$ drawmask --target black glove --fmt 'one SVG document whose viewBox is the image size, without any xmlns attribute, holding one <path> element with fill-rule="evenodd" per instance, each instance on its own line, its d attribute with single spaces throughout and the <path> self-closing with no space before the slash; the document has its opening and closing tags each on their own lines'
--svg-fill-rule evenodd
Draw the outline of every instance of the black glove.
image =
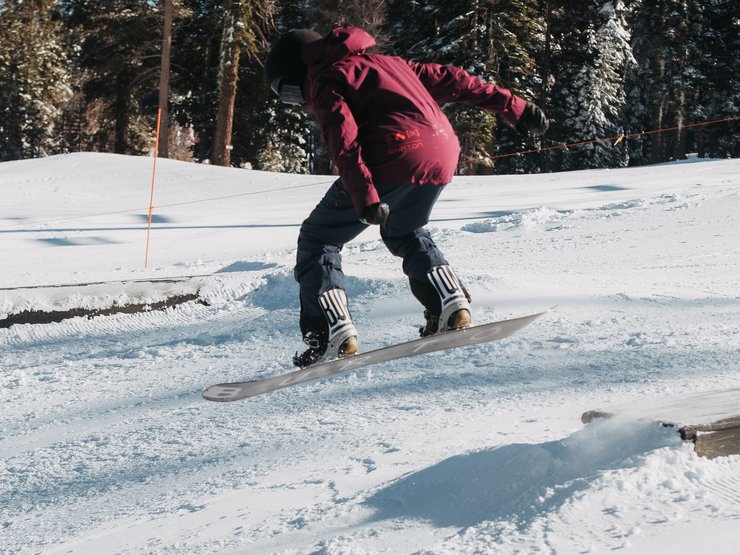
<svg viewBox="0 0 740 555">
<path fill-rule="evenodd" d="M 547 131 L 549 124 L 544 112 L 537 106 L 531 102 L 527 102 L 519 121 L 516 125 L 515 128 L 521 135 L 526 136 L 529 134 L 538 135 L 542 135 Z"/>
<path fill-rule="evenodd" d="M 363 223 L 369 225 L 381 225 L 387 220 L 390 210 L 389 206 L 385 203 L 380 202 L 371 205 L 364 209 L 359 219 Z"/>
</svg>

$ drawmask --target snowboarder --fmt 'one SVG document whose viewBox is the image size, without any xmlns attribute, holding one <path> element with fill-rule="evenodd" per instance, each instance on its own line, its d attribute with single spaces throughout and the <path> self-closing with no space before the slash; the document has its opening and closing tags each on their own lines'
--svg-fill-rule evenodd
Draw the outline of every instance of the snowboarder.
<svg viewBox="0 0 740 555">
<path fill-rule="evenodd" d="M 374 38 L 360 28 L 343 26 L 333 30 L 324 37 L 309 29 L 292 30 L 278 37 L 265 60 L 265 81 L 286 105 L 306 105 L 317 121 L 340 176 L 301 226 L 294 275 L 300 286 L 300 327 L 307 350 L 293 358 L 298 368 L 358 352 L 357 332 L 349 312 L 340 255 L 343 246 L 371 225 L 379 225 L 381 237 L 391 254 L 403 258 L 403 271 L 408 277 L 412 293 L 423 305 L 426 324 L 420 331 L 422 337 L 471 325 L 469 296 L 425 227 L 438 196 L 452 179 L 461 149 L 454 131 L 438 105 L 450 102 L 461 102 L 494 112 L 522 133 L 543 134 L 549 125 L 541 109 L 501 87 L 483 81 L 459 68 L 431 63 L 418 63 L 395 57 L 365 52 L 376 44 Z"/>
</svg>

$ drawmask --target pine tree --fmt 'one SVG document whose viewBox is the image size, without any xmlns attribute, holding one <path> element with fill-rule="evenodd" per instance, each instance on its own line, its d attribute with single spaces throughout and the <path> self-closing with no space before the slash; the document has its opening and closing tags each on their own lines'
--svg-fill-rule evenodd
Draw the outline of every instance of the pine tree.
<svg viewBox="0 0 740 555">
<path fill-rule="evenodd" d="M 90 147 L 97 150 L 128 154 L 141 154 L 149 151 L 154 141 L 154 126 L 158 96 L 158 80 L 161 45 L 161 17 L 157 5 L 147 0 L 111 0 L 105 3 L 92 0 L 66 0 L 68 26 L 78 39 L 78 62 L 84 75 L 82 90 L 85 98 L 88 118 L 86 125 L 90 138 Z"/>
<path fill-rule="evenodd" d="M 551 139 L 567 144 L 621 135 L 626 98 L 623 75 L 634 62 L 625 20 L 626 10 L 622 1 L 591 0 L 582 4 L 577 13 L 561 19 L 552 27 L 558 51 L 553 57 L 552 67 L 554 83 L 551 94 L 552 116 L 554 121 Z M 553 169 L 568 170 L 585 168 L 616 167 L 626 165 L 628 158 L 624 145 L 616 146 L 609 142 L 598 142 L 567 150 L 555 151 L 552 155 Z"/>
<path fill-rule="evenodd" d="M 248 56 L 256 56 L 266 41 L 262 30 L 269 22 L 272 12 L 272 5 L 265 0 L 227 0 L 224 9 L 223 34 L 221 40 L 221 53 L 219 66 L 218 107 L 216 114 L 216 127 L 213 142 L 213 163 L 223 166 L 230 165 L 231 158 L 234 111 L 237 92 L 237 82 L 239 78 L 239 62 L 242 51 Z"/>
<path fill-rule="evenodd" d="M 158 148 L 158 155 L 165 158 L 169 156 L 169 101 L 171 50 L 172 44 L 173 0 L 162 0 L 163 10 L 163 20 L 162 24 L 163 34 L 159 81 L 159 96 L 158 103 L 161 119 L 161 131 Z"/>
<path fill-rule="evenodd" d="M 185 14 L 173 31 L 174 57 L 174 65 L 177 69 L 179 78 L 172 81 L 171 110 L 174 118 L 181 127 L 191 128 L 194 132 L 193 158 L 198 161 L 210 160 L 212 149 L 218 98 L 218 76 L 220 45 L 223 28 L 223 2 L 219 0 L 179 0 Z M 237 150 L 241 143 L 236 143 Z"/>
<path fill-rule="evenodd" d="M 181 78 L 174 85 L 173 112 L 179 124 L 193 129 L 195 135 L 194 158 L 199 161 L 209 161 L 228 154 L 228 164 L 262 168 L 259 158 L 270 132 L 268 121 L 272 94 L 264 83 L 261 58 L 265 55 L 271 27 L 271 3 L 263 3 L 264 10 L 256 22 L 251 13 L 252 3 L 233 4 L 231 18 L 225 10 L 226 4 L 219 0 L 181 0 L 183 6 L 189 13 L 175 29 L 176 62 Z M 236 20 L 235 34 L 228 31 L 224 42 L 224 31 L 233 27 Z M 224 51 L 224 47 L 232 46 L 238 41 L 237 48 Z M 221 124 L 217 147 L 217 123 Z M 226 133 L 230 115 L 231 132 Z M 238 63 L 232 63 L 238 49 Z M 226 73 L 230 81 L 223 82 Z"/>
<path fill-rule="evenodd" d="M 232 145 L 233 121 L 241 54 L 256 56 L 264 43 L 262 27 L 268 24 L 272 13 L 272 5 L 265 0 L 226 0 L 224 11 L 223 28 L 219 68 L 219 99 L 217 111 L 212 158 L 213 163 L 219 165 L 230 165 Z"/>
<path fill-rule="evenodd" d="M 449 0 L 429 0 L 408 5 L 394 3 L 389 10 L 389 23 L 387 32 L 394 41 L 393 53 L 427 62 L 434 62 L 458 66 L 485 80 L 510 88 L 516 93 L 528 98 L 536 97 L 541 89 L 537 73 L 536 56 L 542 45 L 542 24 L 538 17 L 540 3 L 511 0 L 476 0 L 468 4 Z M 493 166 L 492 156 L 498 144 L 520 143 L 520 139 L 503 126 L 498 126 L 495 115 L 462 105 L 454 105 L 444 108 L 459 136 L 462 149 L 460 171 L 466 173 L 488 172 Z"/>
<path fill-rule="evenodd" d="M 549 135 L 551 140 L 565 144 L 593 137 L 585 135 L 586 130 L 582 128 L 581 114 L 587 110 L 591 101 L 588 91 L 583 90 L 584 83 L 589 76 L 588 69 L 594 67 L 597 54 L 595 37 L 597 21 L 598 0 L 588 0 L 582 3 L 576 12 L 568 12 L 566 2 L 558 0 L 553 2 L 557 7 L 556 15 L 552 19 L 549 30 L 554 45 L 550 68 L 553 82 L 550 93 L 550 103 L 552 107 L 549 114 L 552 123 Z M 574 169 L 578 167 L 571 151 L 556 150 L 547 156 L 551 158 L 551 169 L 557 171 Z"/>
<path fill-rule="evenodd" d="M 688 123 L 687 119 L 689 107 L 696 96 L 695 76 L 692 64 L 692 46 L 690 40 L 690 27 L 691 19 L 694 15 L 692 8 L 694 3 L 690 0 L 673 2 L 667 14 L 667 27 L 670 31 L 665 42 L 667 59 L 671 61 L 663 85 L 662 95 L 666 102 L 667 125 L 678 128 L 674 134 L 670 135 L 664 134 L 664 159 L 684 159 L 686 155 L 686 130 L 682 128 L 684 124 Z"/>
<path fill-rule="evenodd" d="M 740 74 L 740 21 L 740 1 L 736 0 L 721 1 L 701 3 L 701 19 L 692 26 L 691 37 L 695 48 L 691 56 L 701 60 L 699 92 L 695 108 L 691 110 L 692 119 L 697 122 L 719 120 L 740 116 L 740 84 L 737 79 Z M 722 123 L 696 129 L 699 156 L 720 158 L 740 157 L 740 122 L 736 121 L 731 123 Z"/>
<path fill-rule="evenodd" d="M 575 7 L 564 0 L 473 0 L 467 3 L 448 0 L 385 1 L 381 0 L 177 0 L 173 42 L 172 114 L 179 124 L 196 131 L 195 159 L 212 159 L 219 97 L 234 105 L 232 139 L 218 139 L 221 145 L 233 144 L 230 163 L 290 171 L 329 172 L 329 162 L 315 125 L 302 111 L 282 107 L 263 82 L 261 62 L 267 50 L 267 39 L 291 28 L 312 27 L 323 33 L 337 23 L 365 26 L 379 40 L 380 50 L 416 59 L 456 65 L 538 103 L 553 122 L 545 140 L 565 143 L 671 127 L 679 130 L 626 140 L 617 147 L 603 143 L 548 154 L 496 160 L 496 172 L 517 172 L 636 164 L 676 159 L 696 150 L 703 156 L 740 156 L 740 123 L 685 128 L 686 123 L 733 117 L 740 113 L 740 91 L 736 77 L 740 70 L 738 0 L 586 0 Z M 50 154 L 72 147 L 131 153 L 148 152 L 152 145 L 162 34 L 161 0 L 10 0 L 0 3 L 0 159 Z M 490 171 L 494 155 L 540 146 L 540 140 L 524 140 L 490 114 L 460 105 L 444 107 L 458 132 L 463 149 L 461 172 Z M 218 80 L 236 59 L 221 55 L 221 46 L 239 42 L 241 56 L 230 81 L 240 80 L 235 94 L 218 94 L 229 88 Z M 262 23 L 276 8 L 274 29 Z M 228 13 L 237 14 L 234 25 L 227 25 Z"/>
<path fill-rule="evenodd" d="M 61 122 L 62 108 L 71 96 L 70 80 L 68 76 L 68 53 L 64 43 L 59 21 L 58 4 L 56 0 L 8 0 L 0 5 L 0 109 L 0 161 L 48 155 L 63 151 L 65 146 L 60 138 L 59 129 Z"/>
<path fill-rule="evenodd" d="M 258 169 L 296 173 L 318 173 L 325 174 L 331 172 L 331 161 L 316 124 L 303 109 L 283 105 L 268 88 L 261 73 L 254 86 L 260 89 L 262 102 L 259 112 L 253 113 L 252 117 L 260 131 L 255 164 Z M 291 29 L 304 28 L 318 28 L 317 23 L 309 18 L 316 15 L 313 4 L 304 0 L 286 0 L 281 3 L 274 17 L 275 27 L 272 40 Z"/>
<path fill-rule="evenodd" d="M 500 3 L 495 12 L 495 25 L 492 29 L 491 34 L 496 45 L 498 64 L 493 78 L 529 101 L 536 103 L 548 114 L 550 110 L 546 88 L 548 76 L 543 67 L 546 62 L 546 30 L 547 20 L 545 16 L 547 1 L 541 2 L 512 2 Z M 506 153 L 522 150 L 535 150 L 543 145 L 543 137 L 522 137 L 514 130 L 506 125 L 498 125 L 496 129 L 497 153 Z M 545 158 L 534 156 L 526 157 L 506 157 L 495 162 L 495 171 L 502 174 L 517 173 L 534 173 L 542 171 Z"/>
<path fill-rule="evenodd" d="M 643 0 L 635 5 L 631 18 L 633 25 L 633 49 L 637 63 L 629 78 L 629 96 L 631 105 L 627 118 L 630 132 L 657 131 L 648 137 L 630 140 L 632 163 L 657 163 L 673 159 L 684 158 L 689 147 L 689 137 L 684 126 L 692 115 L 697 116 L 696 108 L 702 84 L 706 79 L 705 69 L 715 63 L 698 47 L 694 35 L 705 32 L 701 23 L 702 2 L 693 0 Z M 656 132 L 675 127 L 679 129 L 672 132 Z"/>
<path fill-rule="evenodd" d="M 382 42 L 380 35 L 385 22 L 387 5 L 387 0 L 316 0 L 307 5 L 306 15 L 312 27 L 323 34 L 338 26 L 349 25 L 358 27 L 363 29 L 375 37 L 378 41 Z"/>
<path fill-rule="evenodd" d="M 654 92 L 653 74 L 660 69 L 659 58 L 653 54 L 656 50 L 656 32 L 654 26 L 657 20 L 657 11 L 652 3 L 641 0 L 634 4 L 628 14 L 628 19 L 632 33 L 631 47 L 636 62 L 627 73 L 626 82 L 625 130 L 630 133 L 639 133 L 652 129 L 653 107 L 653 98 L 650 94 Z M 627 142 L 628 155 L 631 165 L 641 165 L 650 162 L 652 147 L 652 137 L 631 137 Z"/>
</svg>

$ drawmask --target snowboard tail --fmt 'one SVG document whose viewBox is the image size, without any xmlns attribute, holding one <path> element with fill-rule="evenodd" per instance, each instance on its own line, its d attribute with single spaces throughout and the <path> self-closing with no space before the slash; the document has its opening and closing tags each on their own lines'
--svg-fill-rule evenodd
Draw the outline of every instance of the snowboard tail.
<svg viewBox="0 0 740 555">
<path fill-rule="evenodd" d="M 203 398 L 210 401 L 223 402 L 235 401 L 263 394 L 332 375 L 393 360 L 464 346 L 474 345 L 506 338 L 538 319 L 549 311 L 545 311 L 532 315 L 480 325 L 426 337 L 392 345 L 352 356 L 321 363 L 297 370 L 259 380 L 217 384 L 210 387 L 203 392 Z"/>
</svg>

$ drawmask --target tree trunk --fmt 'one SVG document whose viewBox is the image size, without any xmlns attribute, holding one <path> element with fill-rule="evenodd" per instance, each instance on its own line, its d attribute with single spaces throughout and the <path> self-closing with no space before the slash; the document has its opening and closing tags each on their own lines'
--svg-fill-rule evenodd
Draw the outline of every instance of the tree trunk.
<svg viewBox="0 0 740 555">
<path fill-rule="evenodd" d="M 544 3 L 544 27 L 545 43 L 540 66 L 540 72 L 541 86 L 538 99 L 539 105 L 544 110 L 548 110 L 547 104 L 550 97 L 551 91 L 549 86 L 552 62 L 552 33 L 551 29 L 552 9 L 549 0 Z M 546 155 L 542 157 L 540 164 L 541 171 L 548 173 L 552 171 L 552 161 L 551 157 Z"/>
<path fill-rule="evenodd" d="M 159 106 L 161 113 L 161 119 L 158 154 L 159 157 L 167 158 L 169 150 L 169 118 L 168 109 L 169 87 L 170 60 L 172 33 L 173 5 L 173 0 L 162 0 L 164 7 L 163 36 L 159 89 Z"/>
<path fill-rule="evenodd" d="M 665 161 L 664 149 L 664 138 L 662 133 L 654 133 L 651 137 L 651 158 L 650 163 L 653 164 L 661 163 Z M 656 102 L 654 109 L 653 109 L 651 121 L 654 130 L 661 129 L 663 126 L 664 99 L 660 98 L 660 101 Z"/>
<path fill-rule="evenodd" d="M 131 89 L 130 85 L 133 78 L 127 69 L 123 69 L 116 77 L 116 95 L 114 105 L 114 152 L 118 154 L 130 154 L 129 149 L 128 133 L 129 121 L 129 111 L 130 107 L 129 98 Z"/>
<path fill-rule="evenodd" d="M 677 110 L 676 136 L 672 156 L 673 160 L 683 160 L 687 158 L 686 154 L 687 146 L 687 132 L 684 126 L 684 94 L 682 90 L 679 94 L 679 104 Z"/>
<path fill-rule="evenodd" d="M 219 100 L 217 114 L 212 157 L 212 164 L 224 166 L 230 166 L 231 143 L 234 107 L 237 89 L 240 46 L 234 35 L 236 22 L 233 13 L 226 13 L 220 65 L 219 86 Z"/>
</svg>

